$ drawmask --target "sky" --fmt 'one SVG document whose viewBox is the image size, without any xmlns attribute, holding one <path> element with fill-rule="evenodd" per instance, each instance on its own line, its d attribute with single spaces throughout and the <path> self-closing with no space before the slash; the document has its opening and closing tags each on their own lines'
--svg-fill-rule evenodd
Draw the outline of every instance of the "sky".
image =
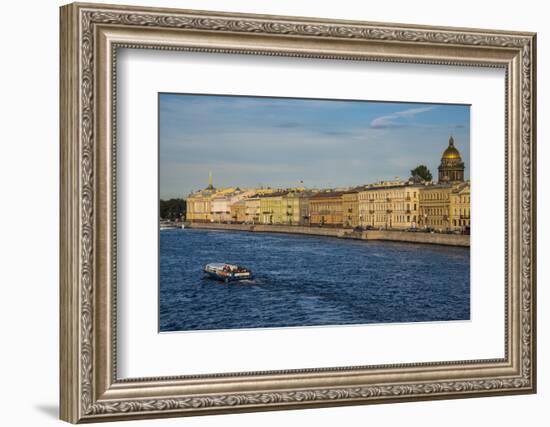
<svg viewBox="0 0 550 427">
<path fill-rule="evenodd" d="M 208 185 L 208 174 L 212 171 L 214 187 L 262 187 L 284 188 L 300 186 L 311 188 L 327 188 L 353 186 L 410 176 L 410 170 L 420 164 L 425 164 L 436 179 L 441 156 L 452 135 L 465 163 L 465 176 L 469 177 L 470 153 L 470 107 L 466 105 L 308 99 L 180 94 L 159 94 L 160 199 L 181 198 Z"/>
</svg>

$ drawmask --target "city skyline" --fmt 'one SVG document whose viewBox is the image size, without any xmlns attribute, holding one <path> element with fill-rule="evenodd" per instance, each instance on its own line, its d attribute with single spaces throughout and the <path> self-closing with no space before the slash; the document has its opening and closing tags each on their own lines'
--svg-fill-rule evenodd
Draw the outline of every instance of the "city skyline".
<svg viewBox="0 0 550 427">
<path fill-rule="evenodd" d="M 438 164 L 452 134 L 466 166 L 465 177 L 469 177 L 469 137 L 470 129 L 468 105 L 276 98 L 206 95 L 159 94 L 160 198 L 185 198 L 188 194 L 208 186 L 208 173 L 213 172 L 215 187 L 260 187 L 287 188 L 301 186 L 311 188 L 348 187 L 397 178 L 407 179 L 412 168 L 425 163 L 436 180 Z"/>
</svg>

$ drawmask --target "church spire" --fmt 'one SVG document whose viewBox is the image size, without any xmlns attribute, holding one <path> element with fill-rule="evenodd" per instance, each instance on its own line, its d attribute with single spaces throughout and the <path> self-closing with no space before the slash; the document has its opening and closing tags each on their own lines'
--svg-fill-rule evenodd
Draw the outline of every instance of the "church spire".
<svg viewBox="0 0 550 427">
<path fill-rule="evenodd" d="M 207 188 L 209 189 L 213 189 L 214 188 L 212 182 L 212 173 L 213 172 L 209 171 L 209 184 Z"/>
</svg>

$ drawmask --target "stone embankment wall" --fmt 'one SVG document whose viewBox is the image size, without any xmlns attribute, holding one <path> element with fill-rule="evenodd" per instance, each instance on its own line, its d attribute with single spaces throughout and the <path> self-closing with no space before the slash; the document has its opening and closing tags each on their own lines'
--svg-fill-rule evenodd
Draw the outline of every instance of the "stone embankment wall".
<svg viewBox="0 0 550 427">
<path fill-rule="evenodd" d="M 196 223 L 185 223 L 188 228 L 208 229 L 229 230 L 255 232 L 263 232 L 297 234 L 324 236 L 362 240 L 380 240 L 404 242 L 446 245 L 453 246 L 470 247 L 470 235 L 461 235 L 434 233 L 393 231 L 379 230 L 355 231 L 350 229 L 336 228 L 329 228 L 298 226 L 270 225 L 255 224 L 257 225 L 241 224 Z"/>
</svg>

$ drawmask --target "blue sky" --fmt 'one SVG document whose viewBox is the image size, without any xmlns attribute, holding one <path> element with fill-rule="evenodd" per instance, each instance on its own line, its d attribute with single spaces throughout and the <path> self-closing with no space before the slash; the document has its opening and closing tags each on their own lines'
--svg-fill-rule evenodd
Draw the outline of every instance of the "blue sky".
<svg viewBox="0 0 550 427">
<path fill-rule="evenodd" d="M 159 94 L 160 120 L 160 198 L 183 197 L 207 185 L 209 171 L 213 172 L 214 186 L 220 187 L 239 186 L 291 187 L 300 185 L 301 180 L 306 187 L 331 187 L 359 185 L 397 177 L 408 178 L 411 169 L 420 164 L 426 164 L 436 178 L 441 155 L 451 134 L 466 164 L 466 176 L 469 176 L 470 154 L 470 106 L 460 105 L 276 98 L 173 94 Z"/>
</svg>

